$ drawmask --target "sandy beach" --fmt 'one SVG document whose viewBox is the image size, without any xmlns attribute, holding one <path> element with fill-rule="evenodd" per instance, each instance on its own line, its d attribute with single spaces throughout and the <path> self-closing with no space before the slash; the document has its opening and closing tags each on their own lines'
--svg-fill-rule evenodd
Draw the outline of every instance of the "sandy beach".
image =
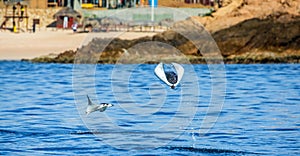
<svg viewBox="0 0 300 156">
<path fill-rule="evenodd" d="M 34 33 L 25 32 L 23 33 L 18 33 L 18 34 L 5 31 L 0 32 L 0 60 L 12 60 L 29 59 L 40 56 L 46 55 L 52 53 L 59 53 L 63 52 L 67 50 L 74 50 L 89 42 L 92 38 L 97 37 L 107 38 L 109 37 L 125 39 L 132 39 L 141 37 L 146 36 L 152 36 L 157 33 L 151 32 L 111 32 L 89 33 L 74 33 L 70 30 L 59 30 L 55 31 L 51 30 L 41 30 Z"/>
</svg>

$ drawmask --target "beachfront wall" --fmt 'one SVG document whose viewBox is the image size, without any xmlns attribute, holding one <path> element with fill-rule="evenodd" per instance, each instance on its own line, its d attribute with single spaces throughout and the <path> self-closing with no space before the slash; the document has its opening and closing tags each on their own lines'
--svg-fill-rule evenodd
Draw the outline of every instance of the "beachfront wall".
<svg viewBox="0 0 300 156">
<path fill-rule="evenodd" d="M 30 0 L 29 3 L 29 7 L 32 8 L 40 9 L 44 9 L 48 7 L 47 4 L 47 0 Z"/>
<path fill-rule="evenodd" d="M 81 9 L 82 17 L 88 17 L 92 18 L 96 17 L 98 18 L 109 17 L 113 17 L 115 16 L 120 19 L 125 20 L 134 20 L 135 15 L 145 15 L 145 13 L 147 18 L 151 13 L 151 9 L 152 8 L 148 7 L 146 8 L 135 8 L 128 10 L 127 11 L 123 9 L 111 10 L 100 10 L 102 11 L 96 10 L 90 10 L 86 9 L 82 10 Z M 187 15 L 192 16 L 203 16 L 207 14 L 211 13 L 211 9 L 207 8 L 176 8 L 175 10 L 172 8 L 165 7 L 161 8 L 157 8 L 155 11 L 155 14 L 165 15 L 168 14 L 172 14 L 173 19 L 176 21 L 177 19 L 180 20 L 184 19 Z M 150 20 L 146 18 L 145 20 Z"/>
<path fill-rule="evenodd" d="M 43 9 L 47 8 L 48 0 L 0 0 L 1 4 L 0 6 L 10 5 L 17 4 L 19 1 L 22 4 L 24 4 L 28 6 L 30 8 L 39 9 Z"/>
</svg>

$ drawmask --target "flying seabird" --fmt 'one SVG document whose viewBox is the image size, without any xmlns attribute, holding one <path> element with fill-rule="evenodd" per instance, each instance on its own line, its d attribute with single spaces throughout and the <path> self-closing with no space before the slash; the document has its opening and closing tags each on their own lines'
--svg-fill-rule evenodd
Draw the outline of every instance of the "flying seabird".
<svg viewBox="0 0 300 156">
<path fill-rule="evenodd" d="M 96 104 L 92 103 L 92 102 L 87 94 L 88 104 L 88 105 L 86 109 L 86 115 L 87 115 L 93 112 L 98 111 L 102 112 L 106 110 L 108 107 L 112 107 L 114 105 L 107 103 Z"/>
<path fill-rule="evenodd" d="M 173 66 L 175 70 L 175 72 L 171 70 L 169 71 L 165 71 L 163 64 L 164 63 L 159 63 L 155 69 L 155 71 L 154 71 L 158 78 L 159 78 L 169 86 L 173 89 L 178 85 L 183 76 L 184 72 L 184 68 L 179 64 L 175 63 L 171 63 Z"/>
</svg>

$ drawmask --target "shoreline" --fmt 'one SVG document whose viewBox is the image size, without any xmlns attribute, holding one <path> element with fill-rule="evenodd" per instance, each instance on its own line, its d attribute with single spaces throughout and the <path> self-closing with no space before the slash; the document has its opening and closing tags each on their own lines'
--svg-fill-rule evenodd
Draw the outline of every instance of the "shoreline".
<svg viewBox="0 0 300 156">
<path fill-rule="evenodd" d="M 108 38 L 119 38 L 125 42 L 129 42 L 135 39 L 140 39 L 147 36 L 152 37 L 161 32 L 108 32 L 86 33 L 73 33 L 72 30 L 42 30 L 35 33 L 21 33 L 17 34 L 9 32 L 0 32 L 0 33 L 3 38 L 0 38 L 0 44 L 5 46 L 0 46 L 0 61 L 26 61 L 36 63 L 73 63 L 74 53 L 84 45 L 87 45 L 94 38 L 99 38 L 103 39 Z M 262 50 L 258 50 L 239 55 L 223 56 L 221 61 L 225 64 L 267 64 L 271 63 L 276 64 L 287 63 L 300 64 L 300 56 L 298 53 L 288 52 L 281 54 L 274 52 Z M 207 64 L 205 58 L 193 55 L 185 55 L 192 64 Z M 116 63 L 117 58 L 109 57 L 97 61 L 101 64 L 107 64 Z M 146 63 L 157 63 L 154 61 L 142 59 L 137 59 L 138 62 L 142 60 Z M 168 58 L 162 58 L 169 62 Z M 216 61 L 220 63 L 220 60 Z"/>
<path fill-rule="evenodd" d="M 0 60 L 7 60 L 16 61 L 24 59 L 32 59 L 37 57 L 46 56 L 50 54 L 59 54 L 65 51 L 70 50 L 75 50 L 86 44 L 95 37 L 104 38 L 115 38 L 117 37 L 123 39 L 134 39 L 146 36 L 152 36 L 159 32 L 109 32 L 87 33 L 73 33 L 72 30 L 41 30 L 34 33 L 24 32 L 26 33 L 18 33 L 18 34 L 7 31 L 0 31 L 1 38 L 0 39 Z"/>
<path fill-rule="evenodd" d="M 40 31 L 36 31 L 36 33 L 31 33 L 27 32 L 23 33 L 18 33 L 18 34 L 7 31 L 1 33 L 2 38 L 0 40 L 1 47 L 0 48 L 0 60 L 20 60 L 24 58 L 29 59 L 36 57 L 38 57 L 52 53 L 58 54 L 67 49 L 76 49 L 77 45 L 81 44 L 84 38 L 85 38 L 85 34 L 73 34 L 72 31 L 67 31 L 69 30 L 64 31 L 60 30 L 56 31 L 48 31 L 42 30 Z"/>
</svg>

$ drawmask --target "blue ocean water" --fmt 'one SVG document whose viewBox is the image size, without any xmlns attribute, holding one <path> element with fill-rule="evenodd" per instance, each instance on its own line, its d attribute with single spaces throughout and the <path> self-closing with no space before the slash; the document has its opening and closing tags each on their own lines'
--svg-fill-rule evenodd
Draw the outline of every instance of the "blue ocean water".
<svg viewBox="0 0 300 156">
<path fill-rule="evenodd" d="M 0 61 L 0 154 L 9 155 L 73 155 L 77 154 L 86 155 L 204 155 L 300 155 L 300 64 L 233 65 L 225 65 L 225 91 L 224 103 L 216 104 L 222 107 L 221 111 L 206 113 L 212 100 L 212 93 L 217 88 L 213 88 L 211 72 L 206 65 L 185 65 L 185 69 L 192 69 L 196 75 L 187 70 L 181 83 L 176 90 L 172 90 L 157 79 L 153 73 L 154 65 L 96 65 L 94 70 L 78 76 L 72 64 L 34 64 L 26 62 L 12 61 Z M 86 94 L 90 94 L 91 98 L 94 102 L 112 102 L 115 105 L 104 112 L 95 112 L 86 117 L 84 113 L 84 108 L 87 103 Z M 199 133 L 204 119 L 210 116 L 218 118 L 205 133 Z M 82 70 L 87 69 L 87 65 L 82 65 Z M 123 74 L 122 69 L 131 69 Z"/>
</svg>

